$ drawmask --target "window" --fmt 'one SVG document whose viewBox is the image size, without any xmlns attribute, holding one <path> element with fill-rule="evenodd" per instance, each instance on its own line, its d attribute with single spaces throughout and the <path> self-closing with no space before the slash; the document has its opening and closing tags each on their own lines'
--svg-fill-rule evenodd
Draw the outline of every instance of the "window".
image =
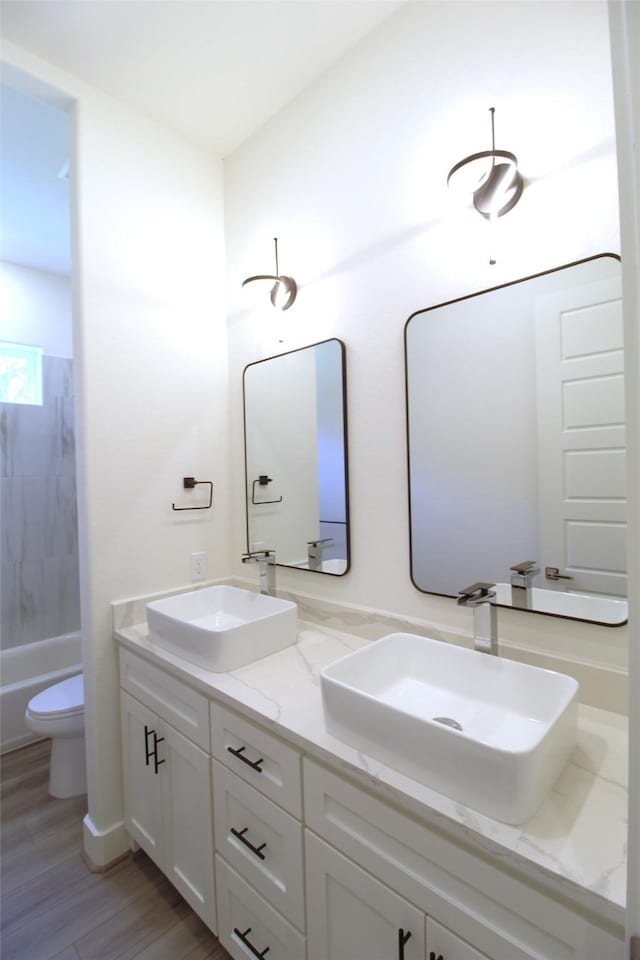
<svg viewBox="0 0 640 960">
<path fill-rule="evenodd" d="M 0 402 L 42 405 L 42 348 L 13 343 L 0 342 Z"/>
</svg>

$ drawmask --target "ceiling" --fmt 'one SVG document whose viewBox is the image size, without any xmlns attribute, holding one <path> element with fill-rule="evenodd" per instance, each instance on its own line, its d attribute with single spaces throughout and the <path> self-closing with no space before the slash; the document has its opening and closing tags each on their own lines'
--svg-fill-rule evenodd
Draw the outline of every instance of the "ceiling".
<svg viewBox="0 0 640 960">
<path fill-rule="evenodd" d="M 219 156 L 226 156 L 367 34 L 403 4 L 401 0 L 190 0 L 2 0 L 2 37 L 141 111 Z M 22 265 L 64 274 L 70 270 L 68 184 L 58 173 L 68 155 L 68 127 L 66 114 L 30 96 L 3 86 L 0 102 L 2 240 L 1 259 Z"/>
<path fill-rule="evenodd" d="M 403 4 L 399 0 L 184 0 L 2 0 L 2 29 L 3 37 L 123 101 L 224 157 L 367 34 Z"/>
</svg>

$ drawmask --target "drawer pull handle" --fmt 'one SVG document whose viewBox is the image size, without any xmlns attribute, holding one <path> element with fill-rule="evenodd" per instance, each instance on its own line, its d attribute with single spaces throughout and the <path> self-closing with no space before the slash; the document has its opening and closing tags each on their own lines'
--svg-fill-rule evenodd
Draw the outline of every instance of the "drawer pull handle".
<svg viewBox="0 0 640 960">
<path fill-rule="evenodd" d="M 234 828 L 231 828 L 230 832 L 255 854 L 260 860 L 265 860 L 265 856 L 262 851 L 266 845 L 266 842 L 261 844 L 259 847 L 256 847 L 243 835 L 248 831 L 248 826 L 239 831 Z"/>
<path fill-rule="evenodd" d="M 233 932 L 258 960 L 262 960 L 270 950 L 268 946 L 261 952 L 258 951 L 248 939 L 247 935 L 251 932 L 251 928 L 247 928 L 242 934 L 236 926 L 233 931 Z"/>
<path fill-rule="evenodd" d="M 412 935 L 410 931 L 405 932 L 403 928 L 400 928 L 398 932 L 398 960 L 404 960 L 405 955 L 404 950 L 405 945 Z"/>
<path fill-rule="evenodd" d="M 263 771 L 260 765 L 264 762 L 264 758 L 261 758 L 253 762 L 242 753 L 247 748 L 244 746 L 236 749 L 228 746 L 226 750 L 257 772 L 262 773 Z"/>
</svg>

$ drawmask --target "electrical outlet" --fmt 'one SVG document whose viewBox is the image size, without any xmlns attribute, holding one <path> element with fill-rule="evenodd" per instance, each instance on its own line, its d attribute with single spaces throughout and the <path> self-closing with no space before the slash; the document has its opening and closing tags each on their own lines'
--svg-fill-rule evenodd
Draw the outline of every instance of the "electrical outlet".
<svg viewBox="0 0 640 960">
<path fill-rule="evenodd" d="M 191 581 L 205 580 L 205 572 L 206 552 L 195 552 L 191 554 Z"/>
</svg>

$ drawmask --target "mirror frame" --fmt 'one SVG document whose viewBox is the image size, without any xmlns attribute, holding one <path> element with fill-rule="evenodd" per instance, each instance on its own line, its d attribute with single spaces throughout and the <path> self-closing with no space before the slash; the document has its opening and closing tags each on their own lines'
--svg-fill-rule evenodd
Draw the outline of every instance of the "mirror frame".
<svg viewBox="0 0 640 960">
<path fill-rule="evenodd" d="M 246 375 L 249 368 L 286 356 L 329 343 L 334 342 L 339 345 L 342 382 L 342 417 L 344 464 L 345 514 L 346 568 L 340 573 L 306 568 L 279 562 L 276 557 L 276 566 L 308 573 L 334 577 L 346 576 L 351 567 L 351 534 L 349 482 L 347 391 L 346 344 L 340 338 L 330 337 L 326 339 L 248 363 L 244 368 L 242 377 L 243 393 L 244 468 L 245 480 L 244 502 L 245 506 L 245 532 L 247 553 L 250 552 L 250 546 L 248 488 L 249 483 L 247 441 L 247 414 Z"/>
<path fill-rule="evenodd" d="M 414 553 L 414 541 L 412 517 L 411 480 L 411 459 L 410 438 L 408 328 L 410 322 L 419 315 L 426 314 L 437 309 L 477 298 L 484 295 L 559 272 L 577 266 L 606 258 L 611 258 L 621 263 L 620 255 L 610 252 L 605 252 L 574 261 L 546 270 L 454 298 L 413 312 L 405 322 L 403 336 L 404 342 L 405 420 L 406 438 L 409 541 L 410 580 L 415 589 L 424 594 L 452 599 L 457 597 L 453 594 L 426 590 L 417 584 L 414 577 L 413 561 Z M 615 623 L 576 617 L 539 610 L 530 609 L 495 603 L 497 608 L 576 622 L 587 623 L 613 628 L 622 626 L 628 622 L 628 618 Z"/>
</svg>

